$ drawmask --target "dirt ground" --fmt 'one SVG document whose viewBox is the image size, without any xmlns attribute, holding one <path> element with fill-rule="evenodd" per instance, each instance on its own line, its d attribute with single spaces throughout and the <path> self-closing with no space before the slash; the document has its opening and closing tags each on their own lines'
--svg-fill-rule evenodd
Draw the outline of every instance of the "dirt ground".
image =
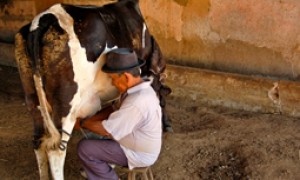
<svg viewBox="0 0 300 180">
<path fill-rule="evenodd" d="M 245 112 L 219 107 L 209 107 L 204 104 L 200 106 L 194 106 L 186 101 L 171 95 L 168 99 L 167 110 L 175 132 L 164 134 L 162 151 L 158 161 L 153 167 L 154 178 L 160 180 L 205 179 L 209 180 L 216 179 L 226 180 L 231 179 L 294 180 L 300 179 L 300 119 L 274 114 L 264 114 Z M 38 169 L 31 142 L 32 136 L 32 122 L 24 104 L 24 100 L 21 93 L 18 75 L 15 69 L 0 67 L 0 176 L 1 180 L 24 179 L 38 179 Z M 76 154 L 76 144 L 82 137 L 79 132 L 75 132 L 69 144 L 65 167 L 65 176 L 67 180 L 82 179 L 78 171 L 80 167 Z"/>
</svg>

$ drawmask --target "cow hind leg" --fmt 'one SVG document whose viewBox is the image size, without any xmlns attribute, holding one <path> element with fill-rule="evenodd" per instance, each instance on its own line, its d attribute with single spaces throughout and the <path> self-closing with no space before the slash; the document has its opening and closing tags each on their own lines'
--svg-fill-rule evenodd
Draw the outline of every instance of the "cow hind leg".
<svg viewBox="0 0 300 180">
<path fill-rule="evenodd" d="M 46 150 L 43 146 L 40 146 L 40 148 L 34 150 L 36 157 L 38 165 L 40 177 L 40 179 L 45 180 L 49 180 L 49 171 L 48 158 Z"/>
<path fill-rule="evenodd" d="M 52 149 L 48 151 L 48 158 L 50 166 L 51 172 L 53 179 L 58 180 L 63 180 L 64 178 L 64 165 L 66 156 L 67 148 L 67 144 L 71 137 L 71 134 L 76 120 L 77 119 L 72 116 L 75 113 L 70 113 L 66 118 L 62 118 L 62 123 L 63 121 L 62 128 L 61 140 L 60 143 L 59 148 Z"/>
<path fill-rule="evenodd" d="M 64 150 L 56 149 L 54 150 L 49 150 L 47 153 L 49 161 L 51 172 L 52 176 L 54 180 L 63 180 L 64 178 L 64 171 L 63 173 L 65 159 L 66 155 L 66 149 Z"/>
</svg>

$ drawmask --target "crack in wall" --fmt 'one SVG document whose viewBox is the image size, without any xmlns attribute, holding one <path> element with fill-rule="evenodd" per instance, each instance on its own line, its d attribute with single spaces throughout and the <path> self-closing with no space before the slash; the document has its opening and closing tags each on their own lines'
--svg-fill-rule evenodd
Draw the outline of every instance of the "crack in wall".
<svg viewBox="0 0 300 180">
<path fill-rule="evenodd" d="M 274 104 L 278 109 L 281 115 L 282 111 L 281 101 L 280 97 L 279 84 L 278 82 L 274 82 L 273 85 L 274 85 L 268 92 L 268 96 L 269 98 Z"/>
</svg>

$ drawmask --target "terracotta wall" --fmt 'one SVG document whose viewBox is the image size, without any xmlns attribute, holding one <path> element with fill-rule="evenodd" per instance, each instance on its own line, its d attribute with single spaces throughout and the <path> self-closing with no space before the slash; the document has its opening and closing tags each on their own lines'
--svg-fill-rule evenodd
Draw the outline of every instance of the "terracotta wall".
<svg viewBox="0 0 300 180">
<path fill-rule="evenodd" d="M 299 24 L 300 14 L 300 5 L 299 0 L 201 0 L 141 0 L 140 5 L 142 12 L 149 27 L 161 46 L 166 57 L 170 59 L 170 62 L 177 64 L 221 71 L 252 75 L 259 75 L 298 80 L 300 76 L 300 28 Z"/>
</svg>

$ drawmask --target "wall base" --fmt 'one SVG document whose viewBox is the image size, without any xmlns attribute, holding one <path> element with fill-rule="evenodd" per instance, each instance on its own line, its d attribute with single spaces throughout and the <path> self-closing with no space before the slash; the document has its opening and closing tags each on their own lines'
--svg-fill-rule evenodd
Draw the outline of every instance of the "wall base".
<svg viewBox="0 0 300 180">
<path fill-rule="evenodd" d="M 208 105 L 218 105 L 236 109 L 238 109 L 263 113 L 280 113 L 296 117 L 300 117 L 300 83 L 292 81 L 280 80 L 264 78 L 263 77 L 249 76 L 211 71 L 196 68 L 192 68 L 172 65 L 168 65 L 166 72 L 168 76 L 166 82 L 173 90 L 172 95 L 177 97 L 194 105 L 206 103 Z"/>
</svg>

